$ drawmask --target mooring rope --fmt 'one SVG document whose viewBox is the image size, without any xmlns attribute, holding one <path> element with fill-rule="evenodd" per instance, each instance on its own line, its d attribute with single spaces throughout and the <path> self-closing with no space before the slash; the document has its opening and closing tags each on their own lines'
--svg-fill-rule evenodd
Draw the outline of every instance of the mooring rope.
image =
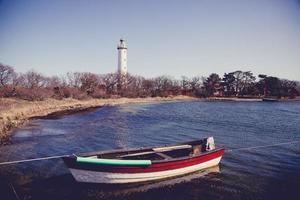
<svg viewBox="0 0 300 200">
<path fill-rule="evenodd" d="M 10 187 L 11 187 L 14 194 L 17 200 L 21 200 L 14 187 L 12 183 L 9 183 Z"/>
<path fill-rule="evenodd" d="M 44 157 L 29 159 L 19 160 L 13 161 L 9 161 L 0 163 L 0 165 L 16 164 L 19 163 L 30 162 L 35 161 L 46 160 L 59 158 L 67 156 L 71 156 L 69 155 L 61 155 L 57 156 L 54 156 Z"/>
<path fill-rule="evenodd" d="M 246 147 L 231 149 L 227 149 L 224 151 L 229 152 L 240 151 L 245 150 L 249 150 L 263 148 L 278 146 L 292 144 L 300 143 L 300 140 L 296 140 L 296 141 L 285 142 L 273 144 L 268 145 L 254 146 L 250 147 Z M 13 161 L 9 161 L 0 163 L 0 165 L 5 165 L 21 163 L 28 162 L 38 161 L 45 160 L 61 158 L 67 156 L 71 156 L 69 155 L 59 155 L 57 156 L 52 156 L 36 158 L 20 160 Z"/>
<path fill-rule="evenodd" d="M 276 146 L 280 146 L 284 145 L 293 144 L 300 143 L 300 140 L 295 141 L 285 142 L 273 144 L 267 145 L 256 146 L 250 147 L 245 147 L 233 149 L 227 149 L 226 152 L 240 151 L 245 150 L 257 149 L 262 148 L 272 147 Z"/>
</svg>

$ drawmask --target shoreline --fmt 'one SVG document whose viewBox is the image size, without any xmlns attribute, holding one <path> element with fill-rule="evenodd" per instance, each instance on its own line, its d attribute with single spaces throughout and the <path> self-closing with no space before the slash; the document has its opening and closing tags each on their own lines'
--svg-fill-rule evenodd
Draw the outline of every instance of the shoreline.
<svg viewBox="0 0 300 200">
<path fill-rule="evenodd" d="M 55 119 L 63 116 L 91 110 L 99 108 L 105 106 L 112 106 L 130 104 L 155 103 L 169 102 L 178 101 L 185 101 L 198 100 L 198 98 L 186 96 L 175 96 L 171 97 L 158 97 L 136 98 L 127 98 L 105 99 L 90 99 L 86 100 L 68 99 L 57 100 L 55 99 L 47 99 L 43 101 L 28 101 L 19 99 L 7 98 L 0 98 L 0 145 L 4 145 L 9 143 L 14 129 L 21 127 L 25 125 L 32 120 L 37 119 L 45 118 L 51 119 Z"/>
<path fill-rule="evenodd" d="M 242 102 L 261 102 L 263 101 L 262 98 L 246 98 L 230 97 L 211 97 L 207 98 L 207 101 L 227 101 Z"/>
<path fill-rule="evenodd" d="M 255 97 L 251 98 L 247 97 L 243 98 L 244 97 L 209 97 L 204 100 L 211 101 L 226 101 L 243 102 L 261 102 L 265 101 L 263 99 L 265 98 L 261 97 Z M 279 102 L 298 102 L 300 101 L 300 97 L 298 97 L 291 99 L 287 98 L 275 99 Z M 271 99 L 273 98 L 268 98 Z M 266 99 L 268 99 L 267 97 Z"/>
</svg>

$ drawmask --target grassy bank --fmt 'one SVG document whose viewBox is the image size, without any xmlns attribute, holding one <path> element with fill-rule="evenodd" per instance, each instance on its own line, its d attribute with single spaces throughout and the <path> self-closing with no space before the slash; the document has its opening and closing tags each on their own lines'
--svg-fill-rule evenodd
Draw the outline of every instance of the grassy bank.
<svg viewBox="0 0 300 200">
<path fill-rule="evenodd" d="M 188 100 L 192 100 L 196 98 L 184 96 L 175 96 L 173 97 L 169 97 L 161 98 L 163 97 L 147 98 L 132 98 L 104 99 L 90 99 L 86 100 L 66 99 L 61 100 L 51 99 L 47 99 L 43 101 L 29 101 L 17 99 L 7 98 L 0 98 L 0 144 L 4 144 L 8 142 L 12 131 L 14 128 L 19 127 L 27 123 L 30 119 L 34 118 L 43 117 L 50 115 L 54 113 L 59 114 L 64 114 L 68 113 L 81 111 L 86 110 L 92 108 L 99 107 L 107 105 L 111 106 L 116 105 L 134 103 L 146 103 L 167 101 Z"/>
</svg>

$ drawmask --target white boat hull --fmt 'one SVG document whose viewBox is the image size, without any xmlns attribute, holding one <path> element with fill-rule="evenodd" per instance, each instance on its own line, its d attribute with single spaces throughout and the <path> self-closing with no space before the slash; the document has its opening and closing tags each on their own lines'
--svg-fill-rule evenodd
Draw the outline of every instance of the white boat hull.
<svg viewBox="0 0 300 200">
<path fill-rule="evenodd" d="M 74 178 L 79 182 L 97 183 L 112 184 L 133 183 L 151 181 L 168 178 L 182 175 L 194 172 L 211 167 L 218 165 L 222 157 L 222 156 L 215 158 L 205 162 L 191 166 L 181 168 L 177 169 L 162 171 L 158 172 L 138 173 L 118 173 L 102 172 L 77 169 L 69 168 Z"/>
</svg>

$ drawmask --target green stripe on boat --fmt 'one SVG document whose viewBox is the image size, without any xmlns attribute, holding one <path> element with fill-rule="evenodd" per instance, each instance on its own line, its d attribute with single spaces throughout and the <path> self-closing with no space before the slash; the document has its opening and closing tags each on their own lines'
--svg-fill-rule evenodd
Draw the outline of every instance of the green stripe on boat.
<svg viewBox="0 0 300 200">
<path fill-rule="evenodd" d="M 102 164 L 105 165 L 123 166 L 148 166 L 152 164 L 151 161 L 152 160 L 127 160 L 109 159 L 93 158 L 81 157 L 77 157 L 76 161 L 82 163 Z"/>
</svg>

